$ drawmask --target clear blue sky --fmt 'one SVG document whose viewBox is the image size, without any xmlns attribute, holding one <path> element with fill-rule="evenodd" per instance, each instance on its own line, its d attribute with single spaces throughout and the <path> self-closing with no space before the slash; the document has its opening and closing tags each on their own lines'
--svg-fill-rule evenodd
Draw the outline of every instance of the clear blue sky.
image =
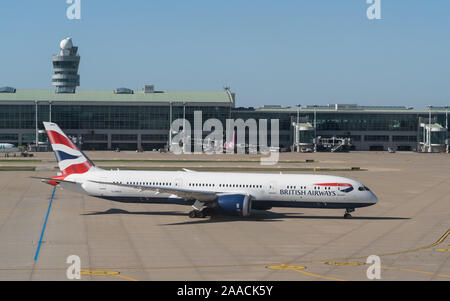
<svg viewBox="0 0 450 301">
<path fill-rule="evenodd" d="M 66 0 L 1 0 L 0 5 L 2 16 L 0 20 L 0 86 L 8 85 L 25 89 L 51 89 L 51 55 L 58 52 L 59 41 L 69 35 L 80 48 L 82 62 L 80 67 L 81 89 L 112 89 L 116 87 L 142 88 L 144 84 L 155 84 L 159 90 L 217 90 L 228 84 L 237 93 L 237 106 L 257 106 L 267 104 L 295 105 L 300 104 L 355 103 L 363 105 L 409 105 L 421 108 L 429 104 L 438 105 L 450 104 L 450 0 L 382 0 L 382 20 L 371 21 L 366 18 L 367 0 L 284 0 L 280 1 L 254 0 L 82 0 L 82 20 L 70 20 L 66 19 Z"/>
</svg>

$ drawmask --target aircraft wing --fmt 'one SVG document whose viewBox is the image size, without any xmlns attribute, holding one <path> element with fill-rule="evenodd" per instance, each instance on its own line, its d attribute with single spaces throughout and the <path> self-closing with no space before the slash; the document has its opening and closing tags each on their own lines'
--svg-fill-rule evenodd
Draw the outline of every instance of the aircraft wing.
<svg viewBox="0 0 450 301">
<path fill-rule="evenodd" d="M 219 194 L 215 192 L 204 191 L 196 190 L 189 190 L 178 188 L 174 188 L 154 186 L 140 185 L 105 182 L 90 180 L 90 182 L 105 185 L 109 185 L 128 188 L 133 188 L 138 189 L 142 191 L 148 190 L 150 191 L 154 191 L 158 193 L 167 193 L 175 195 L 186 200 L 196 200 L 207 203 L 210 202 L 216 202 L 219 196 Z"/>
<path fill-rule="evenodd" d="M 64 183 L 75 184 L 79 184 L 79 183 L 71 181 L 63 180 L 55 178 L 36 177 L 29 177 L 33 179 L 38 179 L 44 182 L 49 183 L 47 182 Z"/>
</svg>

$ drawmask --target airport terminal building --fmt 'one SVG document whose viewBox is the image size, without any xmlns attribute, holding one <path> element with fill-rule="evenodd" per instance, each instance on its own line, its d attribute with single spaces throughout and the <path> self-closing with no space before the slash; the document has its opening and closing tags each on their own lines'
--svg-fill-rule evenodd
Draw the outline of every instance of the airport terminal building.
<svg viewBox="0 0 450 301">
<path fill-rule="evenodd" d="M 147 87 L 148 91 L 131 91 L 126 93 L 115 90 L 79 91 L 72 93 L 57 93 L 51 90 L 17 90 L 13 93 L 0 93 L 0 141 L 15 143 L 22 145 L 35 143 L 37 130 L 43 130 L 42 122 L 51 121 L 56 123 L 71 136 L 82 142 L 82 148 L 86 150 L 107 150 L 111 149 L 134 150 L 141 148 L 145 150 L 161 149 L 167 146 L 169 139 L 169 130 L 171 121 L 185 117 L 193 123 L 194 111 L 202 111 L 203 119 L 216 118 L 224 122 L 230 115 L 234 105 L 233 95 L 228 91 L 192 91 L 184 92 L 156 91 Z"/>
<path fill-rule="evenodd" d="M 434 151 L 444 151 L 447 143 L 448 127 L 448 108 L 433 107 L 425 110 L 418 110 L 410 107 L 366 106 L 360 106 L 352 104 L 335 104 L 323 106 L 308 105 L 294 108 L 285 108 L 274 106 L 267 106 L 257 109 L 235 109 L 232 114 L 236 118 L 280 118 L 280 147 L 293 147 L 297 145 L 312 146 L 314 142 L 319 143 L 325 139 L 340 138 L 347 138 L 351 143 L 350 150 L 373 151 L 385 151 L 389 148 L 399 151 L 426 151 L 428 143 Z"/>
<path fill-rule="evenodd" d="M 68 134 L 77 139 L 85 150 L 109 150 L 118 148 L 122 150 L 149 150 L 166 148 L 169 143 L 170 124 L 175 120 L 185 118 L 194 126 L 194 111 L 201 111 L 203 122 L 212 118 L 218 119 L 225 125 L 227 119 L 256 119 L 279 119 L 279 141 L 281 149 L 291 151 L 297 142 L 303 145 L 312 144 L 315 137 L 342 137 L 352 139 L 352 150 L 367 150 L 380 151 L 392 148 L 402 151 L 418 150 L 428 136 L 424 130 L 430 128 L 431 144 L 436 147 L 445 145 L 447 137 L 448 115 L 446 108 L 433 108 L 429 110 L 420 110 L 404 107 L 364 107 L 353 105 L 310 106 L 290 108 L 275 106 L 268 106 L 260 108 L 236 108 L 236 97 L 229 89 L 218 91 L 157 91 L 151 86 L 139 91 L 107 90 L 85 91 L 81 90 L 74 93 L 57 93 L 52 90 L 28 90 L 2 89 L 0 93 L 0 141 L 22 145 L 32 145 L 36 143 L 36 138 L 43 129 L 42 121 L 50 121 L 58 123 Z M 307 129 L 296 126 L 309 123 Z M 270 137 L 270 121 L 268 133 Z"/>
</svg>

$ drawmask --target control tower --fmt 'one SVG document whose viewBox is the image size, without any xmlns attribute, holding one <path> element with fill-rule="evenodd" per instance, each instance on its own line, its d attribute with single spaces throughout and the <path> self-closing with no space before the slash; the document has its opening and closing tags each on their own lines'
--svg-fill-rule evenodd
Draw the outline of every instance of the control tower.
<svg viewBox="0 0 450 301">
<path fill-rule="evenodd" d="M 52 85 L 56 87 L 56 93 L 75 93 L 76 87 L 80 85 L 80 77 L 78 74 L 78 70 L 80 61 L 80 57 L 77 53 L 79 48 L 74 46 L 71 38 L 66 38 L 60 42 L 60 50 L 59 55 L 52 56 L 52 58 L 54 73 L 52 77 Z"/>
</svg>

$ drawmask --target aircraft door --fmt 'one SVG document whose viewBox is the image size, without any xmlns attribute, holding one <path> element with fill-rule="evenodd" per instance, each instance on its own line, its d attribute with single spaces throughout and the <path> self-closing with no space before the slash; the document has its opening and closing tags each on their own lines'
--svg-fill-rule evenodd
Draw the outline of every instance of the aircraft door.
<svg viewBox="0 0 450 301">
<path fill-rule="evenodd" d="M 102 196 L 106 194 L 107 189 L 106 184 L 98 184 L 99 191 L 101 195 Z M 107 182 L 107 178 L 106 177 L 102 177 L 98 180 L 101 182 Z"/>
<path fill-rule="evenodd" d="M 273 182 L 275 181 L 271 182 L 268 185 L 268 193 L 272 195 L 277 193 L 277 182 Z"/>
<path fill-rule="evenodd" d="M 183 188 L 183 180 L 180 178 L 177 179 L 176 178 L 174 183 L 175 187 L 173 188 L 179 188 L 179 189 Z"/>
</svg>

